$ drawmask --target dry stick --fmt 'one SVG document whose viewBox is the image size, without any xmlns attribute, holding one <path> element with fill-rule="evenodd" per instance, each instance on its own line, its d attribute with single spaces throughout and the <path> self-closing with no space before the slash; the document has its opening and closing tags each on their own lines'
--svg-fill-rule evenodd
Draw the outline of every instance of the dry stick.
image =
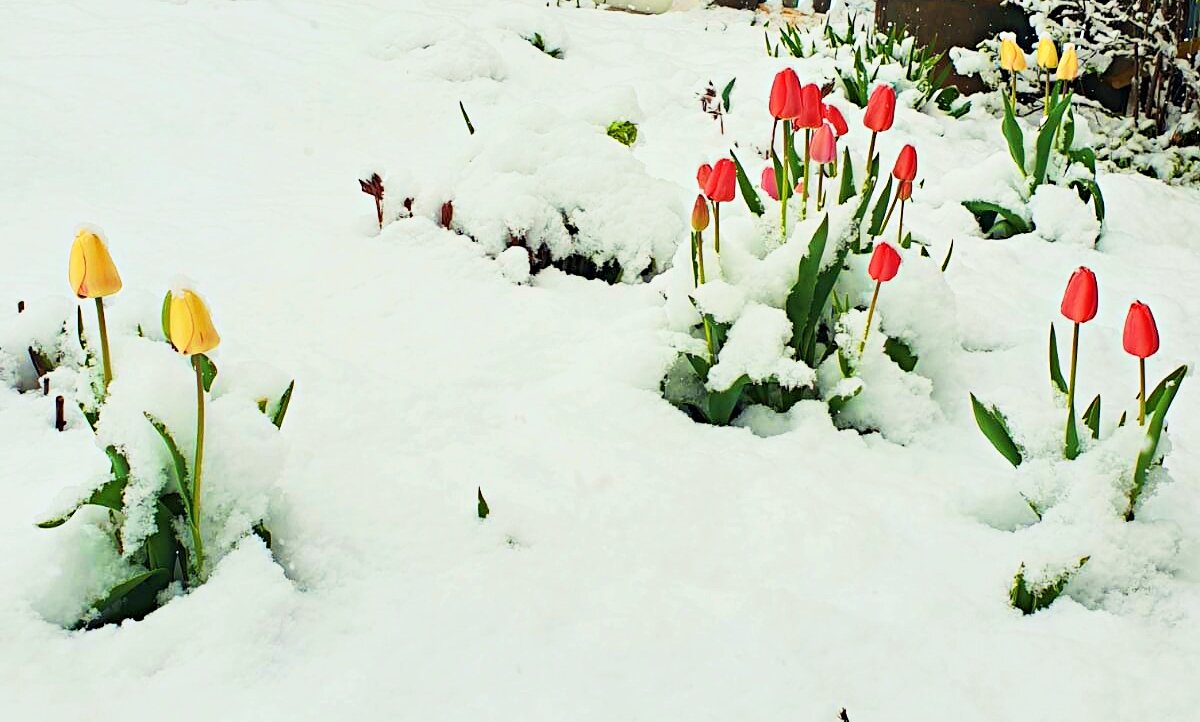
<svg viewBox="0 0 1200 722">
<path fill-rule="evenodd" d="M 55 404 L 55 426 L 57 431 L 61 432 L 66 428 L 65 411 L 65 400 L 64 396 L 60 395 L 56 397 Z"/>
</svg>

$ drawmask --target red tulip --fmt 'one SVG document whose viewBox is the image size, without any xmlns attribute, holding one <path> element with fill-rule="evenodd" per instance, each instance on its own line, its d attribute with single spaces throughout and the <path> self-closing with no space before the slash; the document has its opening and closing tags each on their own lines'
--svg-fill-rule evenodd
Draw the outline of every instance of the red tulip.
<svg viewBox="0 0 1200 722">
<path fill-rule="evenodd" d="M 897 179 L 903 181 L 911 181 L 915 179 L 917 168 L 917 155 L 915 149 L 912 145 L 905 145 L 899 155 L 892 174 Z"/>
<path fill-rule="evenodd" d="M 833 163 L 837 158 L 836 137 L 832 126 L 828 123 L 823 123 L 813 135 L 811 145 L 811 157 L 813 161 L 819 164 Z"/>
<path fill-rule="evenodd" d="M 848 131 L 848 127 L 843 115 L 837 107 L 827 104 L 822 104 L 822 117 L 831 124 L 837 137 L 844 136 Z"/>
<path fill-rule="evenodd" d="M 696 177 L 698 185 L 702 192 L 705 188 L 713 169 L 708 163 L 700 165 Z"/>
<path fill-rule="evenodd" d="M 816 129 L 822 124 L 822 98 L 819 86 L 810 83 L 800 88 L 800 108 L 794 124 L 796 128 Z"/>
<path fill-rule="evenodd" d="M 1139 301 L 1135 301 L 1130 307 L 1124 326 L 1123 345 L 1126 352 L 1143 360 L 1156 353 L 1159 348 L 1159 335 L 1153 315 L 1149 307 Z"/>
<path fill-rule="evenodd" d="M 709 224 L 709 214 L 708 205 L 703 195 L 698 194 L 695 201 L 691 217 L 691 223 L 693 231 L 698 232 L 705 230 Z"/>
<path fill-rule="evenodd" d="M 870 96 L 864 118 L 864 126 L 875 132 L 884 132 L 891 128 L 894 121 L 896 98 L 895 90 L 889 85 L 884 84 L 876 87 Z"/>
<path fill-rule="evenodd" d="M 769 100 L 769 109 L 773 117 L 780 119 L 788 119 L 793 118 L 800 114 L 800 105 L 801 101 L 800 84 L 796 74 L 791 68 L 786 68 L 775 75 Z"/>
<path fill-rule="evenodd" d="M 868 269 L 869 276 L 874 280 L 881 283 L 889 281 L 895 277 L 901 262 L 901 258 L 895 249 L 889 244 L 885 242 L 880 242 L 875 247 Z"/>
<path fill-rule="evenodd" d="M 776 175 L 773 167 L 768 167 L 763 170 L 761 177 L 761 187 L 771 199 L 777 201 L 779 200 L 778 185 Z"/>
<path fill-rule="evenodd" d="M 1094 318 L 1098 307 L 1098 292 L 1095 274 L 1090 269 L 1081 266 L 1072 275 L 1066 288 L 1060 309 L 1063 316 L 1078 324 L 1082 324 Z"/>
<path fill-rule="evenodd" d="M 911 198 L 913 187 L 913 182 L 911 181 L 905 180 L 900 182 L 897 191 L 897 196 L 900 201 L 906 201 Z"/>
<path fill-rule="evenodd" d="M 717 202 L 726 202 L 731 201 L 735 198 L 736 169 L 732 161 L 726 157 L 717 161 L 705 184 L 704 193 L 710 200 Z"/>
</svg>

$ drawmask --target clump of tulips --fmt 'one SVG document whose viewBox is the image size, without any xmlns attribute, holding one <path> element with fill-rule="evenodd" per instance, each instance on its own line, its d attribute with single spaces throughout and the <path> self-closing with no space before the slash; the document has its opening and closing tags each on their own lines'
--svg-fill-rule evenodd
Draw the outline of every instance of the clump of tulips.
<svg viewBox="0 0 1200 722">
<path fill-rule="evenodd" d="M 1132 520 L 1136 506 L 1145 488 L 1149 469 L 1156 463 L 1161 463 L 1157 452 L 1167 413 L 1188 368 L 1182 365 L 1164 378 L 1148 396 L 1146 389 L 1146 360 L 1159 351 L 1159 333 L 1150 307 L 1135 300 L 1129 308 L 1123 332 L 1123 349 L 1138 360 L 1137 425 L 1146 428 L 1146 438 L 1138 453 L 1127 498 L 1126 519 Z M 1075 460 L 1082 453 L 1076 413 L 1077 365 L 1082 327 L 1095 318 L 1098 310 L 1098 286 L 1095 274 L 1087 267 L 1080 267 L 1071 275 L 1060 306 L 1060 313 L 1073 324 L 1068 377 L 1064 378 L 1059 359 L 1059 351 L 1055 329 L 1051 323 L 1049 349 L 1050 377 L 1053 388 L 1065 397 L 1067 410 L 1063 438 L 1063 456 L 1068 460 Z M 1023 462 L 1025 453 L 1013 437 L 1003 414 L 995 406 L 986 406 L 971 394 L 973 411 L 980 429 L 996 449 L 1015 467 Z M 1093 439 L 1100 439 L 1101 399 L 1098 394 L 1083 413 L 1082 421 Z M 1127 415 L 1124 411 L 1117 423 L 1118 428 L 1126 425 Z M 1040 511 L 1031 503 L 1031 508 L 1040 515 Z"/>
<path fill-rule="evenodd" d="M 137 571 L 91 602 L 89 612 L 76 626 L 90 628 L 127 619 L 139 619 L 158 607 L 163 592 L 174 583 L 186 588 L 202 584 L 208 575 L 202 521 L 206 400 L 218 370 L 208 355 L 221 341 L 205 301 L 191 288 L 183 287 L 168 292 L 162 306 L 162 333 L 174 350 L 187 359 L 196 379 L 196 422 L 194 452 L 189 466 L 167 426 L 147 412 L 146 417 L 162 440 L 171 460 L 172 473 L 153 501 L 154 530 L 135 548 L 121 548 L 126 535 L 122 528 L 129 515 L 125 505 L 126 489 L 135 475 L 123 450 L 112 444 L 105 448 L 110 464 L 110 476 L 104 484 L 59 516 L 38 523 L 41 528 L 55 528 L 67 522 L 81 506 L 92 505 L 107 508 L 112 512 L 114 545 Z M 120 275 L 103 239 L 93 230 L 79 232 L 71 248 L 68 273 L 71 287 L 78 299 L 95 299 L 101 347 L 101 381 L 96 413 L 87 416 L 93 430 L 103 417 L 114 368 L 103 302 L 122 288 Z M 270 409 L 268 398 L 259 400 L 259 408 L 277 428 L 282 425 L 295 383 L 291 384 Z M 269 542 L 270 535 L 260 521 L 252 530 Z M 127 371 L 123 384 L 135 384 L 138 378 Z M 87 345 L 81 333 L 79 341 L 87 352 Z"/>
</svg>

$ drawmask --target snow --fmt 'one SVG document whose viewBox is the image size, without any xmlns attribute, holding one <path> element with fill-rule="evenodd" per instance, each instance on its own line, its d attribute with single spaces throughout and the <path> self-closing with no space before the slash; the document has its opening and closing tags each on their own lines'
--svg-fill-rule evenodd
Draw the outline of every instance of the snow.
<svg viewBox="0 0 1200 722">
<path fill-rule="evenodd" d="M 696 166 L 734 148 L 755 179 L 772 125 L 764 108 L 772 74 L 790 64 L 805 81 L 833 77 L 830 58 L 768 58 L 751 13 L 692 9 L 644 16 L 534 1 L 105 3 L 45 2 L 7 7 L 0 28 L 8 99 L 0 149 L 0 549 L 0 706 L 8 720 L 122 719 L 168 709 L 172 719 L 623 720 L 827 720 L 845 706 L 852 720 L 1192 720 L 1200 700 L 1191 672 L 1200 665 L 1200 398 L 1189 377 L 1172 407 L 1165 465 L 1155 470 L 1135 523 L 1119 519 L 1140 431 L 1114 419 L 1134 407 L 1137 365 L 1119 346 L 1126 307 L 1136 297 L 1153 307 L 1164 345 L 1148 362 L 1150 382 L 1197 358 L 1200 192 L 1134 175 L 1099 174 L 1109 216 L 1094 248 L 1092 210 L 1043 185 L 1030 206 L 1038 230 L 1002 241 L 982 238 L 962 199 L 1019 197 L 1019 178 L 985 97 L 961 121 L 899 102 L 895 126 L 877 141 L 885 171 L 905 142 L 918 147 L 921 173 L 905 221 L 917 241 L 883 290 L 853 398 L 836 424 L 821 400 L 802 400 L 784 415 L 753 406 L 728 429 L 697 424 L 660 397 L 660 382 L 699 319 L 693 301 L 735 323 L 710 385 L 747 373 L 803 380 L 815 371 L 785 357 L 789 325 L 780 310 L 820 215 L 778 234 L 776 205 L 759 221 L 738 200 L 722 205 L 722 256 L 705 233 L 709 287 L 693 292 L 686 237 Z M 133 467 L 131 535 L 148 531 L 145 505 L 170 462 L 144 411 L 162 418 L 189 457 L 195 414 L 192 369 L 160 339 L 161 298 L 181 272 L 196 280 L 222 337 L 208 419 L 204 529 L 214 562 L 210 580 L 140 621 L 79 633 L 63 629 L 129 565 L 107 542 L 105 511 L 87 507 L 59 529 L 35 528 L 107 478 L 104 443 L 122 443 Z M 69 363 L 81 361 L 65 261 L 79 222 L 101 223 L 126 287 L 107 301 L 115 377 L 96 437 L 70 402 L 67 430 L 54 430 L 54 397 L 86 395 L 88 380 L 67 365 L 50 374 L 51 394 L 36 391 L 26 348 L 64 345 Z M 1100 313 L 1081 330 L 1079 399 L 1104 395 L 1104 435 L 1072 463 L 1057 456 L 1065 410 L 1046 374 L 1046 335 L 1054 320 L 1065 357 L 1071 330 L 1057 310 L 1070 271 L 1088 265 L 1100 279 Z M 515 231 L 555 253 L 617 259 L 627 272 L 615 286 L 530 267 L 527 251 L 506 246 Z M 1024 618 L 1006 600 L 1013 573 L 1052 574 L 1088 554 L 1092 558 L 1052 608 Z M 967 393 L 1001 406 L 1030 460 L 1013 470 L 975 428 Z M 737 77 L 724 137 L 694 94 Z M 852 257 L 839 290 L 861 308 L 872 292 L 863 257 Z M 867 141 L 859 109 L 841 99 L 853 161 L 860 171 Z M 296 379 L 296 392 L 281 432 L 257 408 Z M 386 227 L 355 182 L 374 171 L 385 177 Z M 881 352 L 885 335 L 907 341 L 921 360 L 906 374 Z M 604 136 L 608 122 L 625 117 L 640 126 L 633 149 Z M 263 517 L 274 535 L 273 554 L 246 530 Z M 849 222 L 833 210 L 826 263 Z M 535 31 L 566 57 L 554 60 L 524 40 Z M 92 302 L 81 303 L 87 342 L 98 346 Z M 859 339 L 866 313 L 853 311 L 842 332 Z M 454 200 L 454 230 L 436 225 L 444 201 Z M 476 518 L 476 488 L 486 494 L 492 516 Z M 469 136 L 457 104 L 461 100 L 477 130 Z M 1022 494 L 1046 510 L 1037 524 Z"/>
</svg>

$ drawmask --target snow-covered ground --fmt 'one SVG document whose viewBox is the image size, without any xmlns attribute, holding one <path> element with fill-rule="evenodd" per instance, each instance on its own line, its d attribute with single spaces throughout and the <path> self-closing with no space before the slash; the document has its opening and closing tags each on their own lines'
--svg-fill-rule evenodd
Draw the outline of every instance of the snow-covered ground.
<svg viewBox="0 0 1200 722">
<path fill-rule="evenodd" d="M 66 249 L 81 222 L 103 227 L 126 286 L 111 302 L 116 377 L 100 438 L 157 443 L 131 425 L 148 408 L 184 429 L 192 423 L 189 369 L 163 345 L 136 337 L 137 323 L 154 330 L 162 295 L 182 273 L 206 296 L 221 334 L 205 493 L 266 508 L 279 562 L 254 538 L 222 557 L 207 584 L 140 621 L 84 633 L 63 630 L 114 573 L 88 512 L 55 531 L 33 526 L 106 476 L 107 458 L 81 418 L 55 432 L 53 398 L 0 386 L 0 710 L 3 720 L 830 720 L 844 706 L 853 721 L 1197 720 L 1200 696 L 1200 389 L 1188 378 L 1171 413 L 1168 474 L 1130 525 L 1113 508 L 1113 467 L 1132 463 L 1128 434 L 1072 464 L 1037 461 L 1013 470 L 977 431 L 967 392 L 1003 406 L 1030 449 L 1053 448 L 1061 421 L 1046 374 L 1046 339 L 1066 280 L 1079 264 L 1097 271 L 1100 315 L 1083 329 L 1079 398 L 1104 393 L 1106 433 L 1136 394 L 1136 363 L 1119 346 L 1126 307 L 1136 297 L 1153 306 L 1164 344 L 1149 364 L 1152 381 L 1200 356 L 1200 193 L 1135 176 L 1101 175 L 1109 220 L 1095 250 L 1048 203 L 1037 234 L 985 241 L 959 199 L 1011 172 L 996 119 L 979 108 L 960 121 L 903 107 L 880 143 L 885 170 L 905 142 L 918 147 L 922 180 L 906 219 L 937 261 L 956 243 L 945 277 L 913 251 L 881 299 L 881 317 L 916 334 L 924 386 L 871 406 L 875 435 L 834 428 L 822 404 L 802 403 L 788 417 L 722 429 L 695 423 L 661 398 L 658 384 L 675 355 L 663 291 L 673 276 L 610 286 L 548 270 L 524 285 L 511 255 L 494 261 L 509 228 L 537 229 L 565 243 L 556 208 L 577 201 L 585 210 L 579 239 L 633 267 L 668 267 L 685 237 L 697 165 L 767 137 L 770 78 L 788 63 L 807 81 L 832 78 L 829 60 L 769 58 L 749 13 L 692 10 L 651 17 L 529 2 L 269 0 L 165 2 L 43 0 L 0 7 L 0 349 L 41 321 L 50 335 L 71 307 Z M 1093 558 L 1053 607 L 1027 618 L 1008 606 L 1007 590 L 1019 564 L 1060 566 L 1085 554 Z M 245 409 L 260 387 L 277 391 L 292 377 L 297 389 L 281 435 Z M 356 182 L 375 169 L 386 175 L 390 217 L 412 196 L 414 215 L 376 230 L 373 207 Z M 724 138 L 695 93 L 737 77 Z M 724 218 L 731 258 L 760 231 L 738 200 Z M 860 110 L 834 97 L 849 119 L 852 152 L 866 153 Z M 632 151 L 603 135 L 620 118 L 640 125 Z M 1018 490 L 1060 502 L 1035 525 Z M 433 218 L 453 198 L 456 223 L 480 243 L 438 227 Z M 536 32 L 566 57 L 551 59 L 521 37 Z M 493 514 L 476 518 L 476 487 L 482 487 Z M 459 101 L 479 132 L 467 135 Z"/>
</svg>

